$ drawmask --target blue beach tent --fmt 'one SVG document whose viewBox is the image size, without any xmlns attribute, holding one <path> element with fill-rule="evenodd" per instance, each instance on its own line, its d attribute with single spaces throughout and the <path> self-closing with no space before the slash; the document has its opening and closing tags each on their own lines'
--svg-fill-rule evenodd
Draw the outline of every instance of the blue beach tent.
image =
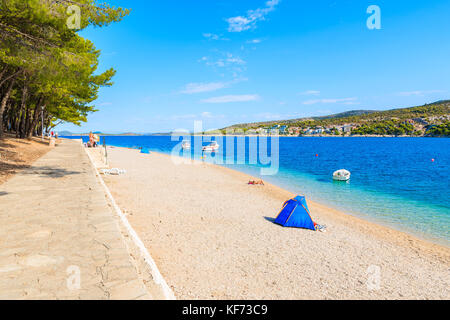
<svg viewBox="0 0 450 320">
<path fill-rule="evenodd" d="M 150 154 L 150 150 L 147 148 L 142 148 L 141 151 L 141 153 L 146 154 Z"/>
<path fill-rule="evenodd" d="M 289 200 L 284 203 L 283 208 L 274 222 L 284 227 L 302 228 L 316 231 L 315 225 L 310 215 L 309 210 L 305 197 L 301 196 L 298 196 L 293 199 Z"/>
</svg>

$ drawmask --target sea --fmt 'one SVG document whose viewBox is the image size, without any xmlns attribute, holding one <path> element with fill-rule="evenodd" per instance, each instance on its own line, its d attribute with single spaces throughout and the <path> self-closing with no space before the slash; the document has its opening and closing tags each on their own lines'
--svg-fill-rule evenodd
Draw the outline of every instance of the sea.
<svg viewBox="0 0 450 320">
<path fill-rule="evenodd" d="M 254 137 L 219 137 L 197 136 L 189 137 L 153 136 L 103 136 L 100 143 L 112 146 L 141 149 L 146 148 L 151 151 L 193 158 L 218 164 L 249 174 L 312 200 L 342 211 L 348 214 L 390 227 L 445 246 L 450 246 L 450 138 L 320 137 L 282 137 L 278 138 Z M 351 171 L 351 179 L 347 182 L 337 182 L 332 179 L 333 171 L 344 169 Z M 204 153 L 201 148 L 216 139 L 220 146 L 216 153 Z M 191 148 L 188 152 L 180 149 L 182 139 L 191 141 Z M 87 137 L 71 136 L 66 138 L 87 140 Z"/>
</svg>

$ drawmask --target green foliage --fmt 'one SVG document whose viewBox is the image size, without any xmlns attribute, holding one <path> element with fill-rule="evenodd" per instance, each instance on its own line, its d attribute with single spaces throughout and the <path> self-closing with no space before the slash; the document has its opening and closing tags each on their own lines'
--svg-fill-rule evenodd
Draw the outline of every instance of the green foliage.
<svg viewBox="0 0 450 320">
<path fill-rule="evenodd" d="M 408 123 L 402 122 L 400 121 L 388 120 L 386 121 L 382 121 L 364 124 L 360 126 L 356 129 L 352 131 L 352 135 L 397 135 L 395 136 L 404 135 L 412 135 L 414 132 L 414 126 Z"/>
<path fill-rule="evenodd" d="M 290 127 L 298 127 L 302 129 L 315 129 L 321 127 L 334 127 L 331 134 L 336 135 L 340 134 L 336 129 L 348 124 L 356 125 L 356 129 L 352 130 L 352 135 L 424 135 L 423 131 L 415 129 L 413 125 L 406 120 L 419 119 L 427 119 L 450 115 L 450 101 L 440 101 L 435 103 L 427 105 L 409 108 L 396 109 L 385 111 L 352 111 L 331 116 L 277 121 L 235 125 L 229 128 L 251 128 L 253 129 L 270 127 L 276 125 L 286 125 Z"/>
<path fill-rule="evenodd" d="M 97 70 L 100 53 L 92 42 L 81 37 L 77 32 L 91 26 L 101 27 L 122 20 L 130 11 L 126 9 L 113 7 L 106 3 L 99 3 L 95 0 L 26 0 L 0 0 L 0 92 L 2 100 L 6 97 L 12 111 L 4 115 L 5 105 L 0 111 L 0 124 L 4 122 L 15 124 L 17 119 L 31 121 L 29 114 L 38 107 L 45 106 L 46 126 L 51 126 L 59 121 L 64 121 L 76 124 L 86 121 L 88 114 L 97 111 L 91 103 L 97 99 L 100 87 L 111 86 L 116 70 L 110 69 L 99 74 Z M 76 4 L 81 10 L 80 28 L 75 31 L 67 26 L 68 7 Z M 11 81 L 15 82 L 10 97 L 6 95 L 6 89 Z M 13 120 L 4 117 L 16 117 Z M 0 126 L 0 136 L 3 130 Z"/>
<path fill-rule="evenodd" d="M 434 126 L 428 130 L 427 135 L 432 136 L 446 137 L 450 137 L 450 121 L 448 121 L 438 126 Z"/>
</svg>

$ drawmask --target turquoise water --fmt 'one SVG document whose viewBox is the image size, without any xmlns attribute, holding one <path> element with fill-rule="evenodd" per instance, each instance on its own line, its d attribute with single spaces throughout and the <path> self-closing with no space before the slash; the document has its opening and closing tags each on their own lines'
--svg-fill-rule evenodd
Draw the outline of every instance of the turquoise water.
<svg viewBox="0 0 450 320">
<path fill-rule="evenodd" d="M 400 138 L 291 138 L 286 137 L 279 140 L 279 171 L 274 175 L 261 177 L 261 168 L 269 166 L 260 164 L 265 160 L 259 156 L 255 162 L 249 154 L 253 154 L 248 146 L 249 138 L 246 137 L 240 164 L 223 164 L 228 167 L 253 175 L 293 192 L 356 216 L 392 227 L 448 246 L 450 241 L 450 139 Z M 171 137 L 152 136 L 126 137 L 106 137 L 106 144 L 124 147 L 147 147 L 151 150 L 170 154 L 179 141 L 171 141 Z M 224 159 L 231 159 L 227 141 L 222 141 L 218 138 L 221 148 L 217 154 L 206 154 L 206 161 L 222 163 Z M 336 170 L 345 168 L 353 173 L 349 183 L 332 181 L 332 173 Z M 199 159 L 202 154 L 193 139 L 189 156 Z M 272 151 L 269 144 L 269 158 Z M 235 163 L 240 158 L 234 156 Z M 236 146 L 238 138 L 234 138 Z M 239 138 L 242 143 L 244 138 Z"/>
</svg>

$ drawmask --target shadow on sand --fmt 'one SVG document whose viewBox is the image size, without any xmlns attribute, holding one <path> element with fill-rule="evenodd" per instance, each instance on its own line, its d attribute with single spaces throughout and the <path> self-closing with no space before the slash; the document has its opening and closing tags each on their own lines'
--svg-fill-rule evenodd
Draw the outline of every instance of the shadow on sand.
<svg viewBox="0 0 450 320">
<path fill-rule="evenodd" d="M 264 219 L 272 223 L 275 223 L 276 218 L 268 217 L 264 217 Z"/>
<path fill-rule="evenodd" d="M 73 171 L 67 170 L 63 168 L 58 168 L 47 166 L 33 166 L 28 169 L 22 173 L 31 175 L 34 174 L 39 174 L 41 178 L 42 177 L 55 178 L 60 178 L 73 175 L 81 174 L 83 172 L 77 171 Z"/>
</svg>

